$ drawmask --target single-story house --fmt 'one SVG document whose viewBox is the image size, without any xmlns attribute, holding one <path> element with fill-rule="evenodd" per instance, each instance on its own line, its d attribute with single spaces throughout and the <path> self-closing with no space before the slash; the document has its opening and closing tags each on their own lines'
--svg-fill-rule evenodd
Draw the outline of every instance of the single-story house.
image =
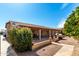
<svg viewBox="0 0 79 59">
<path fill-rule="evenodd" d="M 48 39 L 49 37 L 53 38 L 53 36 L 57 33 L 61 32 L 61 29 L 50 28 L 48 27 L 37 25 L 25 23 L 12 21 L 8 21 L 6 24 L 6 29 L 9 30 L 15 27 L 16 28 L 30 28 L 32 30 L 33 34 L 33 38 L 36 39 L 40 40 L 43 39 Z"/>
</svg>

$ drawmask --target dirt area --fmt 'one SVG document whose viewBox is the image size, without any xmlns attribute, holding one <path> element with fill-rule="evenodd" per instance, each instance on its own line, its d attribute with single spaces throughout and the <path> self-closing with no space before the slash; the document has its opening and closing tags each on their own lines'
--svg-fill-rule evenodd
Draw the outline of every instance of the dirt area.
<svg viewBox="0 0 79 59">
<path fill-rule="evenodd" d="M 35 51 L 28 51 L 26 52 L 20 52 L 22 53 L 18 52 L 17 55 L 18 56 L 39 56 L 38 53 L 37 55 Z"/>
<path fill-rule="evenodd" d="M 58 43 L 68 44 L 71 45 L 75 46 L 74 49 L 72 56 L 79 56 L 79 44 L 77 40 L 75 40 L 71 37 L 65 37 L 64 40 L 60 40 Z"/>
<path fill-rule="evenodd" d="M 60 43 L 72 45 L 77 45 L 78 44 L 76 40 L 75 40 L 71 37 L 65 37 L 65 39 L 64 37 L 62 41 L 61 39 L 58 43 Z"/>
<path fill-rule="evenodd" d="M 52 44 L 47 46 L 46 46 L 41 49 L 40 49 L 36 51 L 30 51 L 21 53 L 17 53 L 18 56 L 52 56 L 63 46 L 54 45 L 56 44 Z"/>
<path fill-rule="evenodd" d="M 57 53 L 62 46 L 54 44 L 50 44 L 52 45 L 49 45 L 45 47 L 42 47 L 44 48 L 37 50 L 39 51 L 36 51 L 37 54 L 41 56 L 54 56 L 52 55 L 56 54 L 56 51 Z"/>
</svg>

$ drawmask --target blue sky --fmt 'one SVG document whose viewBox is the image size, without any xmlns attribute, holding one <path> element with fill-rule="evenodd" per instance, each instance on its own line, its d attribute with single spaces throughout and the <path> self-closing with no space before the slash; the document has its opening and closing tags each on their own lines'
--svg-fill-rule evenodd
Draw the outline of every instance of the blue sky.
<svg viewBox="0 0 79 59">
<path fill-rule="evenodd" d="M 39 25 L 45 26 L 53 28 L 62 28 L 64 23 L 68 16 L 75 8 L 75 7 L 79 6 L 79 4 L 77 3 L 75 4 L 71 3 L 73 4 L 65 3 L 24 3 L 26 4 L 22 3 L 24 4 L 0 4 L 0 29 L 3 28 L 5 28 L 5 23 L 9 21 L 10 20 L 21 22 L 29 23 Z"/>
</svg>

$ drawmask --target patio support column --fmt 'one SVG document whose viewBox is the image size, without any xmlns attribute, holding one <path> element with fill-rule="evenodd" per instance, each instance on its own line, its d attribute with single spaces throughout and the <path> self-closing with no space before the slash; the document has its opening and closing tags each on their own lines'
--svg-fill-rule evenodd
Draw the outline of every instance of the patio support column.
<svg viewBox="0 0 79 59">
<path fill-rule="evenodd" d="M 50 42 L 52 39 L 51 34 L 51 30 L 49 30 L 49 38 Z"/>
<path fill-rule="evenodd" d="M 49 30 L 49 37 L 51 37 L 51 30 Z"/>
<path fill-rule="evenodd" d="M 41 40 L 41 29 L 39 29 L 39 40 Z"/>
</svg>

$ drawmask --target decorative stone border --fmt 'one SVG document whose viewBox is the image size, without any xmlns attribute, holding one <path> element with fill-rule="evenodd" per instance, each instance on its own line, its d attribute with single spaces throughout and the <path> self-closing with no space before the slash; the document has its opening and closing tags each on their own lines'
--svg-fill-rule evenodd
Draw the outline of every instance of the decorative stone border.
<svg viewBox="0 0 79 59">
<path fill-rule="evenodd" d="M 32 47 L 32 49 L 33 51 L 38 49 L 44 46 L 51 44 L 51 41 L 50 40 L 46 40 L 38 43 L 35 43 Z"/>
</svg>

